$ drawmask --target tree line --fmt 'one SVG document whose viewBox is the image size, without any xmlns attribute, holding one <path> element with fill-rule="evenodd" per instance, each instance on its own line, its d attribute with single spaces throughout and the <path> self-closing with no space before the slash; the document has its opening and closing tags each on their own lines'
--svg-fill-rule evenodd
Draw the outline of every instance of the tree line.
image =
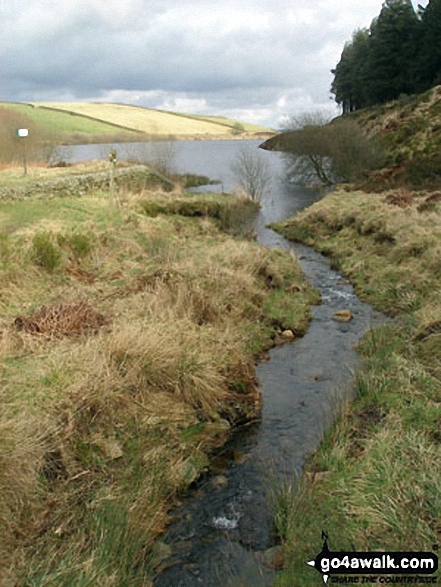
<svg viewBox="0 0 441 587">
<path fill-rule="evenodd" d="M 420 5 L 416 11 L 413 6 L 411 0 L 386 0 L 378 17 L 374 19 L 369 29 L 362 29 L 354 32 L 351 40 L 345 45 L 339 62 L 333 71 L 334 77 L 331 89 L 337 103 L 342 106 L 344 114 L 356 110 L 393 100 L 404 94 L 409 95 L 419 93 L 441 83 L 441 0 L 430 0 L 425 8 Z"/>
</svg>

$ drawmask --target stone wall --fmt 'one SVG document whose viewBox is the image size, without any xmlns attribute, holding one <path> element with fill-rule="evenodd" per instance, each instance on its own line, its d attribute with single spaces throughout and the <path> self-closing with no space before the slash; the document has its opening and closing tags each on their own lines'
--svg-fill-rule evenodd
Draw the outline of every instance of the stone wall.
<svg viewBox="0 0 441 587">
<path fill-rule="evenodd" d="M 24 183 L 16 186 L 0 186 L 0 200 L 22 200 L 28 198 L 49 199 L 57 197 L 80 197 L 94 190 L 109 189 L 109 172 L 104 172 L 66 176 L 61 178 L 28 184 Z M 173 182 L 141 165 L 118 169 L 115 178 L 115 184 L 118 188 L 133 191 L 155 187 L 160 187 L 166 191 L 170 191 L 174 186 Z"/>
</svg>

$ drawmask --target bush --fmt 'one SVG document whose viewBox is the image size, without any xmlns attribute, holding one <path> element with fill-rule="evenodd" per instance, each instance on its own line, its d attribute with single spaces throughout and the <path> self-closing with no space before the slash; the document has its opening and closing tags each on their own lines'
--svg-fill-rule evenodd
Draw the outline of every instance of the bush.
<svg viewBox="0 0 441 587">
<path fill-rule="evenodd" d="M 34 236 L 32 243 L 31 257 L 34 263 L 50 272 L 51 272 L 60 264 L 61 258 L 61 252 L 59 248 L 52 243 L 52 234 L 47 232 L 45 233 L 39 233 Z"/>
<path fill-rule="evenodd" d="M 78 259 L 87 257 L 92 251 L 94 247 L 92 239 L 89 235 L 79 233 L 75 233 L 70 235 L 58 235 L 57 240 L 58 244 L 62 247 L 64 246 L 70 250 L 74 257 Z"/>
</svg>

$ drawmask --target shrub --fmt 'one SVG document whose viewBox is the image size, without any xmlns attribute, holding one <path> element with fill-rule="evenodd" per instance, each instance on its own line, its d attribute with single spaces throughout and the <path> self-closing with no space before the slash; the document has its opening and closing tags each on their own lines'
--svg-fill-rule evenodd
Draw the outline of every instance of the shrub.
<svg viewBox="0 0 441 587">
<path fill-rule="evenodd" d="M 94 247 L 92 239 L 89 235 L 79 233 L 75 233 L 70 235 L 58 235 L 57 240 L 58 244 L 63 247 L 64 246 L 68 248 L 77 259 L 87 257 L 92 251 Z"/>
<path fill-rule="evenodd" d="M 52 234 L 47 232 L 45 233 L 38 233 L 33 237 L 31 255 L 33 262 L 37 265 L 51 272 L 60 264 L 61 258 L 61 251 L 57 246 L 52 243 Z"/>
</svg>

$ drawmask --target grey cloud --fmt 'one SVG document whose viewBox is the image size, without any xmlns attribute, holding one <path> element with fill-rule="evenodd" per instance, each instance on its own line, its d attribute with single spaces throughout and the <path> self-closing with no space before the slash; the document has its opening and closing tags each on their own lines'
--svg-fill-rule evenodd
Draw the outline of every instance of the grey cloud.
<svg viewBox="0 0 441 587">
<path fill-rule="evenodd" d="M 145 99 L 151 99 L 152 92 L 190 100 L 204 99 L 211 106 L 233 111 L 263 111 L 274 106 L 281 96 L 288 103 L 327 102 L 331 78 L 328 70 L 334 66 L 344 44 L 356 26 L 367 26 L 381 7 L 379 0 L 366 0 L 363 9 L 351 0 L 310 0 L 307 4 L 298 0 L 244 0 L 240 3 L 227 0 L 220 5 L 209 0 L 158 0 L 152 3 L 145 0 L 36 0 L 28 4 L 21 0 L 4 0 L 0 12 L 0 60 L 1 98 L 10 100 L 55 99 L 89 99 L 109 96 L 115 90 L 144 93 Z"/>
</svg>

